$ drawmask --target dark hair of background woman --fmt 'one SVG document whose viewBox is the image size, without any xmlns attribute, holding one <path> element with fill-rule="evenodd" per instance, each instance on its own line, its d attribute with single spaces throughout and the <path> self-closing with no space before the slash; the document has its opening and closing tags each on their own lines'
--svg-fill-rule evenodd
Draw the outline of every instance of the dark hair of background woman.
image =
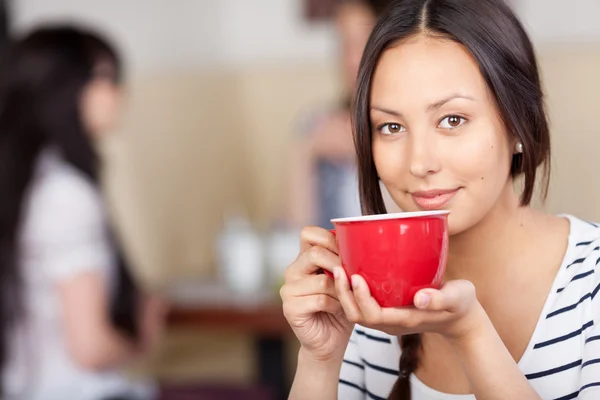
<svg viewBox="0 0 600 400">
<path fill-rule="evenodd" d="M 6 365 L 9 354 L 8 343 L 11 329 L 25 313 L 23 290 L 25 290 L 18 260 L 18 238 L 25 196 L 33 175 L 37 159 L 43 149 L 50 146 L 59 150 L 65 161 L 82 173 L 95 186 L 99 186 L 99 158 L 82 123 L 79 100 L 84 88 L 94 77 L 94 68 L 100 61 L 112 63 L 117 74 L 112 78 L 118 84 L 121 67 L 118 55 L 105 40 L 93 33 L 73 27 L 49 27 L 40 29 L 10 44 L 0 66 L 0 194 L 0 293 L 0 369 Z M 112 300 L 111 315 L 116 327 L 135 340 L 138 336 L 136 319 L 138 294 L 122 253 L 118 248 L 118 268 L 116 293 Z"/>
<path fill-rule="evenodd" d="M 369 117 L 371 83 L 377 63 L 384 51 L 393 47 L 400 41 L 416 34 L 424 34 L 450 40 L 464 45 L 475 59 L 493 97 L 509 137 L 523 144 L 523 153 L 513 156 L 511 171 L 513 177 L 521 175 L 524 181 L 520 204 L 528 205 L 532 199 L 538 167 L 544 165 L 543 196 L 547 193 L 549 173 L 550 149 L 550 138 L 537 63 L 532 45 L 522 25 L 509 7 L 501 0 L 398 0 L 384 12 L 373 31 L 365 50 L 359 72 L 354 109 L 355 140 L 359 166 L 359 182 L 362 208 L 364 214 L 386 213 L 372 153 L 372 136 Z M 408 335 L 401 338 L 402 353 L 399 365 L 399 377 L 389 398 L 394 400 L 409 400 L 411 396 L 409 376 L 416 370 L 421 342 L 419 335 Z"/>
</svg>

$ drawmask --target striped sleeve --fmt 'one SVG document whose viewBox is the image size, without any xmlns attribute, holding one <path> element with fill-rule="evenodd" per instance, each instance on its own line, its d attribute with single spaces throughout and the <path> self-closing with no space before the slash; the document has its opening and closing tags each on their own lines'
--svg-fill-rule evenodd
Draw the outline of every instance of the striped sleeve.
<svg viewBox="0 0 600 400">
<path fill-rule="evenodd" d="M 365 366 L 360 355 L 356 327 L 352 333 L 350 340 L 346 349 L 340 375 L 338 386 L 338 400 L 364 400 L 366 391 L 365 388 Z"/>
<path fill-rule="evenodd" d="M 585 400 L 600 399 L 600 297 L 599 293 L 600 285 L 600 271 L 595 270 L 595 284 L 590 294 L 592 300 L 591 305 L 593 316 L 593 327 L 585 340 L 582 360 L 581 373 L 581 379 L 578 399 Z"/>
</svg>

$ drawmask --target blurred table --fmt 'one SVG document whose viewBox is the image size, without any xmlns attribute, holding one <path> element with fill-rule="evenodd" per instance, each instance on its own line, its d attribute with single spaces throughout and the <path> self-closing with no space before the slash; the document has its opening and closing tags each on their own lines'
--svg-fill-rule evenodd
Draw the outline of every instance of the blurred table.
<svg viewBox="0 0 600 400">
<path fill-rule="evenodd" d="M 258 358 L 257 368 L 259 383 L 264 386 L 269 388 L 277 400 L 287 399 L 289 391 L 285 345 L 285 339 L 293 334 L 283 314 L 280 300 L 275 290 L 264 291 L 254 294 L 246 294 L 232 293 L 224 284 L 217 282 L 204 282 L 181 285 L 171 293 L 172 309 L 169 316 L 168 322 L 170 326 L 179 327 L 193 327 L 204 330 L 227 330 L 253 336 Z"/>
</svg>

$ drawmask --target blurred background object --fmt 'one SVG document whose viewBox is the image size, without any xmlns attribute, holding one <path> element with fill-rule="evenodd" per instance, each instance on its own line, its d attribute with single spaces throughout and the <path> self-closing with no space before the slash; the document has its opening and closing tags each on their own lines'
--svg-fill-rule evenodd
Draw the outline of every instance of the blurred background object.
<svg viewBox="0 0 600 400">
<path fill-rule="evenodd" d="M 287 185 L 287 193 L 282 210 L 282 219 L 290 226 L 296 229 L 309 225 L 316 225 L 329 228 L 333 227 L 329 220 L 338 217 L 348 217 L 361 214 L 358 192 L 358 185 L 350 110 L 358 70 L 363 51 L 377 17 L 374 9 L 369 2 L 360 0 L 337 1 L 332 12 L 332 16 L 337 36 L 339 74 L 342 78 L 342 86 L 338 100 L 334 103 L 318 107 L 302 119 L 296 136 L 291 139 L 289 151 Z"/>
<path fill-rule="evenodd" d="M 110 161 L 107 183 L 124 240 L 142 285 L 167 291 L 180 307 L 160 354 L 146 369 L 165 383 L 186 385 L 185 394 L 197 386 L 207 386 L 214 397 L 215 386 L 237 388 L 275 382 L 293 371 L 295 349 L 277 315 L 277 277 L 294 257 L 294 235 L 280 223 L 289 208 L 289 173 L 294 149 L 289 146 L 298 136 L 299 121 L 314 113 L 316 107 L 340 104 L 348 86 L 340 65 L 339 35 L 332 17 L 333 7 L 318 12 L 319 2 L 304 0 L 182 0 L 177 2 L 120 0 L 13 0 L 11 25 L 17 32 L 49 20 L 71 20 L 101 29 L 120 44 L 128 62 L 128 111 L 123 132 L 102 150 Z M 550 113 L 553 143 L 553 173 L 549 198 L 545 206 L 551 212 L 567 212 L 600 222 L 600 187 L 595 184 L 596 158 L 587 156 L 597 146 L 599 128 L 594 115 L 600 89 L 600 27 L 595 17 L 600 13 L 600 2 L 589 0 L 511 0 L 531 35 L 539 53 Z M 261 295 L 238 295 L 220 281 L 218 244 L 230 210 L 239 210 L 246 216 L 265 259 L 261 273 L 268 288 Z M 272 326 L 262 332 L 250 323 L 258 315 L 267 315 Z M 288 370 L 260 371 L 274 361 L 287 363 Z"/>
<path fill-rule="evenodd" d="M 311 21 L 319 21 L 326 20 L 330 19 L 334 17 L 335 11 L 337 4 L 337 0 L 304 0 L 304 12 L 305 18 Z"/>
</svg>

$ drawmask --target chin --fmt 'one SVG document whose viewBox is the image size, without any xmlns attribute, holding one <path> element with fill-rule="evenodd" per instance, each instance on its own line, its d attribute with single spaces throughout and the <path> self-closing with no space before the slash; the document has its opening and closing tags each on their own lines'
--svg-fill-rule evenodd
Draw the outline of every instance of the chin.
<svg viewBox="0 0 600 400">
<path fill-rule="evenodd" d="M 463 224 L 459 215 L 452 214 L 452 212 L 451 212 L 448 217 L 448 230 L 449 236 L 451 236 L 459 234 L 465 231 L 464 224 Z"/>
</svg>

